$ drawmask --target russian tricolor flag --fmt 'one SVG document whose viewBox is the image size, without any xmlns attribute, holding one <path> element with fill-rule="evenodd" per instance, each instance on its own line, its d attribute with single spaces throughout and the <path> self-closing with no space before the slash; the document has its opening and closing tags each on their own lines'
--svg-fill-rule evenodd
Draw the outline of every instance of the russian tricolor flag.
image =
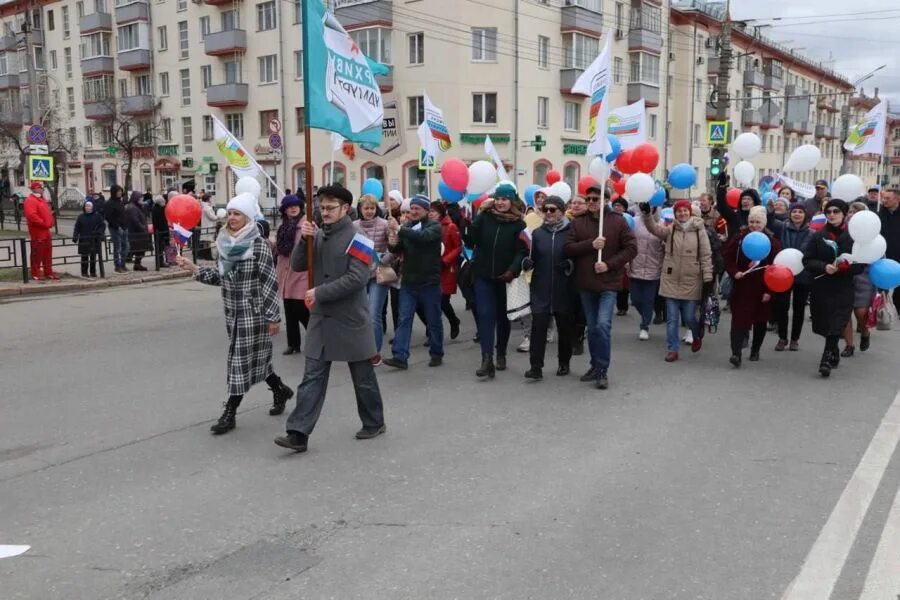
<svg viewBox="0 0 900 600">
<path fill-rule="evenodd" d="M 374 261 L 376 257 L 374 242 L 365 235 L 361 233 L 357 233 L 353 238 L 345 253 L 355 258 L 367 265 L 371 265 Z"/>
<path fill-rule="evenodd" d="M 180 224 L 176 223 L 172 227 L 172 231 L 175 241 L 178 246 L 182 248 L 191 240 L 192 232 L 183 227 Z"/>
<path fill-rule="evenodd" d="M 816 231 L 820 231 L 827 224 L 827 220 L 824 214 L 819 214 L 812 217 L 809 226 L 811 230 Z"/>
<path fill-rule="evenodd" d="M 531 251 L 532 247 L 532 236 L 530 231 L 526 228 L 521 231 L 519 236 L 520 240 L 524 243 L 529 252 Z"/>
</svg>

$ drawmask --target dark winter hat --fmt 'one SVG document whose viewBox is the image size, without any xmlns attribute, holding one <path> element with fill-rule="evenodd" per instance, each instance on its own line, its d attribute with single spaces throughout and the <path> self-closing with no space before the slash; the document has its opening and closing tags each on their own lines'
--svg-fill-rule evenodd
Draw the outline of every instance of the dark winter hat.
<svg viewBox="0 0 900 600">
<path fill-rule="evenodd" d="M 846 216 L 849 211 L 849 204 L 845 201 L 841 199 L 835 199 L 833 198 L 828 200 L 823 208 L 826 212 L 828 208 L 836 207 Z"/>
<path fill-rule="evenodd" d="M 620 204 L 626 212 L 628 209 L 628 200 L 621 196 L 617 197 L 612 203 L 612 205 Z"/>
<path fill-rule="evenodd" d="M 518 200 L 518 195 L 516 189 L 511 185 L 507 183 L 500 183 L 496 188 L 493 194 L 493 198 L 507 199 L 514 202 L 514 201 Z"/>
<path fill-rule="evenodd" d="M 815 182 L 815 186 L 824 186 L 826 189 L 829 188 L 829 184 L 827 180 L 823 179 L 820 179 Z"/>
<path fill-rule="evenodd" d="M 320 187 L 317 192 L 317 196 L 321 197 L 326 196 L 339 200 L 341 204 L 351 205 L 353 201 L 353 196 L 351 192 L 342 186 L 338 185 L 329 185 Z"/>
<path fill-rule="evenodd" d="M 300 199 L 297 195 L 292 194 L 284 197 L 281 202 L 279 209 L 280 212 L 283 213 L 290 207 L 295 206 L 302 206 L 302 203 Z"/>
<path fill-rule="evenodd" d="M 562 212 L 566 211 L 565 210 L 565 203 L 560 197 L 555 195 L 551 195 L 544 201 L 544 206 L 553 206 L 557 208 Z"/>
<path fill-rule="evenodd" d="M 431 202 L 426 196 L 422 195 L 414 195 L 410 200 L 410 206 L 418 206 L 427 212 L 430 208 Z"/>
<path fill-rule="evenodd" d="M 741 199 L 745 196 L 750 197 L 753 201 L 754 206 L 761 206 L 761 201 L 758 191 L 749 187 L 741 192 Z"/>
<path fill-rule="evenodd" d="M 789 205 L 789 213 L 795 210 L 802 210 L 805 214 L 807 219 L 809 217 L 806 207 L 805 207 L 804 203 L 800 202 L 794 202 Z"/>
</svg>

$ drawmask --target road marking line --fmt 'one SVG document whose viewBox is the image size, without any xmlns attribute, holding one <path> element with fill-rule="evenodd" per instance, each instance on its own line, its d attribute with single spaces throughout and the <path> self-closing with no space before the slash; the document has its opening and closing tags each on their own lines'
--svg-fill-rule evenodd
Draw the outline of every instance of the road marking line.
<svg viewBox="0 0 900 600">
<path fill-rule="evenodd" d="M 900 489 L 898 489 L 880 540 L 868 572 L 860 600 L 881 600 L 900 596 Z"/>
<path fill-rule="evenodd" d="M 827 521 L 809 552 L 799 573 L 783 594 L 782 600 L 826 600 L 830 597 L 846 561 L 849 553 L 900 438 L 900 392 L 898 392 L 873 437 L 866 451 Z"/>
</svg>

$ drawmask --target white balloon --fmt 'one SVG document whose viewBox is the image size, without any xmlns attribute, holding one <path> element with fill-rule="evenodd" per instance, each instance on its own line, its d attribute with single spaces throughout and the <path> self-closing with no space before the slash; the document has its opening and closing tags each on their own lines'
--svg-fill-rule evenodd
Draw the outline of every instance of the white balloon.
<svg viewBox="0 0 900 600">
<path fill-rule="evenodd" d="M 794 275 L 797 276 L 804 271 L 803 258 L 803 253 L 797 249 L 789 248 L 781 251 L 777 254 L 774 260 L 774 264 L 783 265 L 789 267 Z"/>
<path fill-rule="evenodd" d="M 756 177 L 756 169 L 753 164 L 752 164 L 746 160 L 743 160 L 735 165 L 733 169 L 733 174 L 739 186 L 749 186 Z"/>
<path fill-rule="evenodd" d="M 866 244 L 876 239 L 881 229 L 881 223 L 880 219 L 876 213 L 872 211 L 863 211 L 855 213 L 850 219 L 848 226 L 848 231 L 852 239 L 856 242 Z"/>
<path fill-rule="evenodd" d="M 867 243 L 863 243 L 858 241 L 853 243 L 852 251 L 853 261 L 859 263 L 870 264 L 879 260 L 884 257 L 887 247 L 887 242 L 883 236 L 879 235 L 871 241 Z"/>
<path fill-rule="evenodd" d="M 571 199 L 572 195 L 572 191 L 570 186 L 563 181 L 560 181 L 550 186 L 550 190 L 551 194 L 557 196 L 567 203 Z"/>
<path fill-rule="evenodd" d="M 810 144 L 806 144 L 800 146 L 793 151 L 783 169 L 785 171 L 805 172 L 814 169 L 818 164 L 821 159 L 821 152 L 817 146 Z"/>
<path fill-rule="evenodd" d="M 609 170 L 607 161 L 601 157 L 595 157 L 591 162 L 589 166 L 589 175 L 599 182 L 603 182 L 608 178 Z"/>
<path fill-rule="evenodd" d="M 235 187 L 235 196 L 245 193 L 248 193 L 252 195 L 257 199 L 260 197 L 262 189 L 260 183 L 255 178 L 249 177 L 241 177 L 238 181 Z"/>
<path fill-rule="evenodd" d="M 849 203 L 861 196 L 864 196 L 866 192 L 866 187 L 864 183 L 858 176 L 851 174 L 845 174 L 837 178 L 832 185 L 831 193 L 831 197 L 835 199 L 840 199 Z"/>
<path fill-rule="evenodd" d="M 222 220 L 226 218 L 227 214 L 227 213 L 226 209 L 222 208 L 221 208 L 217 210 L 216 215 L 216 216 L 218 220 Z"/>
<path fill-rule="evenodd" d="M 650 175 L 642 173 L 637 173 L 630 176 L 626 183 L 626 195 L 631 202 L 641 203 L 648 202 L 655 192 L 656 185 L 653 179 Z"/>
<path fill-rule="evenodd" d="M 761 140 L 757 134 L 750 132 L 740 134 L 731 145 L 731 150 L 741 159 L 745 161 L 753 159 L 760 153 L 762 146 Z"/>
<path fill-rule="evenodd" d="M 469 176 L 468 193 L 481 195 L 486 192 L 496 185 L 498 178 L 496 168 L 489 162 L 483 160 L 475 162 L 469 166 Z"/>
</svg>

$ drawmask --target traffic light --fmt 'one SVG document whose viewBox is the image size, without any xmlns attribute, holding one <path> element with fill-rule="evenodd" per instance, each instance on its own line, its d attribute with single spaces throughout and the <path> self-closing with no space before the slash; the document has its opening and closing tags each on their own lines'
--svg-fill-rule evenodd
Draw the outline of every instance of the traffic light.
<svg viewBox="0 0 900 600">
<path fill-rule="evenodd" d="M 711 177 L 715 178 L 719 176 L 723 167 L 722 154 L 722 150 L 718 148 L 713 148 L 710 152 L 710 173 Z"/>
</svg>

